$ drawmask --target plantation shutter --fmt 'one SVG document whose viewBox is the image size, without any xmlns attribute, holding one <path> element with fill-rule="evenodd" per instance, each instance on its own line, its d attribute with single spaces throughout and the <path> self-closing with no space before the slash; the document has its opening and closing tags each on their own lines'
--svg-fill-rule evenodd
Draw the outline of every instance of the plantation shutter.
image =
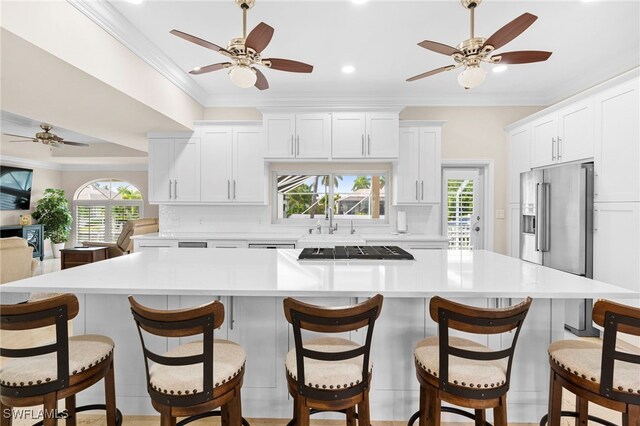
<svg viewBox="0 0 640 426">
<path fill-rule="evenodd" d="M 473 180 L 450 179 L 447 183 L 448 201 L 447 219 L 449 242 L 449 249 L 471 249 L 471 221 L 474 210 L 474 195 Z"/>
<path fill-rule="evenodd" d="M 105 241 L 106 223 L 106 206 L 90 205 L 78 205 L 76 209 L 77 242 L 88 241 Z"/>
<path fill-rule="evenodd" d="M 110 211 L 111 215 L 110 219 L 111 237 L 110 241 L 117 241 L 124 225 L 129 220 L 135 220 L 140 218 L 140 206 L 134 205 L 112 205 Z"/>
</svg>

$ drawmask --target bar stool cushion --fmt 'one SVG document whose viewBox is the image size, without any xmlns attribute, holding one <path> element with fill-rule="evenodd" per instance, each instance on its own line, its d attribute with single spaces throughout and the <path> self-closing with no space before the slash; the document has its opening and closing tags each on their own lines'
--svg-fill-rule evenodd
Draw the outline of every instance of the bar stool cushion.
<svg viewBox="0 0 640 426">
<path fill-rule="evenodd" d="M 504 385 L 506 380 L 507 359 L 486 361 L 473 360 L 449 356 L 449 382 L 459 386 L 473 388 L 492 388 Z M 417 343 L 414 352 L 414 357 L 419 366 L 429 374 L 435 377 L 439 377 L 439 336 L 431 336 Z M 479 343 L 463 338 L 449 336 L 449 346 L 480 352 L 487 352 L 492 350 Z"/>
<path fill-rule="evenodd" d="M 28 386 L 37 385 L 57 380 L 57 363 L 56 352 L 48 354 L 24 358 L 14 358 L 5 362 L 0 370 L 0 383 L 5 386 Z M 114 348 L 114 343 L 110 338 L 100 335 L 82 335 L 69 337 L 69 372 L 71 376 L 81 373 L 97 365 L 109 357 Z"/>
<path fill-rule="evenodd" d="M 159 364 L 152 365 L 149 370 L 150 383 L 155 391 L 175 395 L 185 395 L 203 392 L 203 367 L 200 363 L 181 366 L 171 366 Z M 234 342 L 215 338 L 213 352 L 214 356 L 213 375 L 214 387 L 219 387 L 236 377 L 242 370 L 245 364 L 246 357 L 243 348 Z M 183 344 L 163 354 L 167 357 L 182 357 L 203 354 L 203 341 L 196 341 Z"/>
<path fill-rule="evenodd" d="M 602 340 L 562 340 L 551 343 L 548 350 L 551 359 L 563 369 L 583 379 L 596 383 L 600 383 L 601 369 Z M 616 362 L 614 368 L 613 386 L 619 391 L 631 393 L 640 394 L 640 370 L 638 365 L 624 362 Z M 621 351 L 640 355 L 640 348 L 632 345 L 622 343 L 617 349 Z"/>
<path fill-rule="evenodd" d="M 360 383 L 362 379 L 363 356 L 359 356 L 351 359 L 336 361 L 325 361 L 305 358 L 305 381 L 308 386 L 320 389 L 343 389 L 352 387 Z M 306 349 L 322 352 L 340 352 L 350 350 L 362 346 L 350 340 L 333 337 L 322 337 L 303 342 Z M 287 373 L 292 379 L 297 380 L 297 369 L 296 352 L 293 348 L 286 356 L 285 365 Z M 370 373 L 372 369 L 372 364 L 370 361 L 369 369 Z"/>
</svg>

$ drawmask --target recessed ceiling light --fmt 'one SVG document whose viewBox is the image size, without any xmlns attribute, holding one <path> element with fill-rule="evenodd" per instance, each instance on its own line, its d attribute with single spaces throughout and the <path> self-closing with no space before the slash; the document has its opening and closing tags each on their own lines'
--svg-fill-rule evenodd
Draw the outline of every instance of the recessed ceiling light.
<svg viewBox="0 0 640 426">
<path fill-rule="evenodd" d="M 370 0 L 350 0 L 353 2 L 351 3 L 358 4 L 363 4 L 369 1 Z"/>
<path fill-rule="evenodd" d="M 132 4 L 140 5 L 141 4 L 145 1 L 143 0 L 125 0 L 128 2 Z"/>
<path fill-rule="evenodd" d="M 355 67 L 351 65 L 346 65 L 341 68 L 342 72 L 346 74 L 350 74 L 354 72 L 355 72 Z"/>
<path fill-rule="evenodd" d="M 508 69 L 507 65 L 498 65 L 494 67 L 493 68 L 493 72 L 496 73 L 501 73 L 507 70 Z"/>
<path fill-rule="evenodd" d="M 191 71 L 196 72 L 201 70 L 201 67 L 196 67 Z"/>
</svg>

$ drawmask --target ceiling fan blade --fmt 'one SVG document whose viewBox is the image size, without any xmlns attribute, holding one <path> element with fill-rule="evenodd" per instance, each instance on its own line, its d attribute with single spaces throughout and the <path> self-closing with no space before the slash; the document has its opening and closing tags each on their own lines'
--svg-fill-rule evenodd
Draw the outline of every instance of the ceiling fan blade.
<svg viewBox="0 0 640 426">
<path fill-rule="evenodd" d="M 492 61 L 495 58 L 500 60 L 496 63 L 505 64 L 518 64 L 531 63 L 545 61 L 552 55 L 552 52 L 544 51 L 516 51 L 512 52 L 508 52 L 497 55 L 491 56 Z"/>
<path fill-rule="evenodd" d="M 255 87 L 259 89 L 260 90 L 265 90 L 269 88 L 269 85 L 267 80 L 263 73 L 259 70 L 255 68 L 252 69 L 256 72 L 257 79 L 255 85 Z"/>
<path fill-rule="evenodd" d="M 454 65 L 450 65 L 448 66 L 442 67 L 417 75 L 406 80 L 408 82 L 416 81 L 417 80 L 433 75 L 456 68 L 456 66 Z"/>
<path fill-rule="evenodd" d="M 201 46 L 223 54 L 231 57 L 231 53 L 225 49 L 213 43 L 207 41 L 198 37 L 188 34 L 178 30 L 173 29 L 169 32 L 176 36 Z"/>
<path fill-rule="evenodd" d="M 57 141 L 59 142 L 63 145 L 80 146 L 86 147 L 90 145 L 86 143 L 75 142 L 63 140 L 64 141 Z M 60 145 L 56 143 L 55 145 L 58 146 Z"/>
<path fill-rule="evenodd" d="M 461 51 L 451 46 L 436 42 L 427 40 L 425 40 L 417 44 L 426 49 L 445 55 L 450 56 L 456 53 L 464 55 Z"/>
<path fill-rule="evenodd" d="M 263 22 L 261 22 L 250 32 L 246 39 L 245 44 L 246 47 L 249 47 L 254 50 L 258 53 L 262 52 L 267 46 L 271 40 L 275 29 Z"/>
<path fill-rule="evenodd" d="M 227 68 L 232 65 L 232 64 L 228 62 L 223 62 L 225 63 L 220 63 L 212 64 L 207 66 L 201 67 L 196 68 L 188 72 L 191 74 L 194 75 L 198 75 L 202 74 L 219 70 L 225 68 Z"/>
<path fill-rule="evenodd" d="M 537 20 L 537 16 L 529 13 L 524 13 L 501 28 L 486 40 L 483 46 L 493 45 L 494 50 L 499 48 L 507 44 L 518 36 Z"/>
<path fill-rule="evenodd" d="M 272 69 L 290 72 L 303 73 L 311 73 L 313 70 L 313 66 L 300 62 L 286 59 L 274 58 L 270 58 L 268 59 L 264 59 L 263 61 L 268 67 Z"/>
<path fill-rule="evenodd" d="M 32 137 L 26 136 L 13 134 L 3 133 L 4 135 L 16 137 L 21 138 L 28 139 L 32 140 L 34 138 Z"/>
<path fill-rule="evenodd" d="M 12 140 L 8 142 L 17 143 L 34 142 L 38 142 L 37 140 L 29 139 L 25 139 L 21 140 Z"/>
</svg>

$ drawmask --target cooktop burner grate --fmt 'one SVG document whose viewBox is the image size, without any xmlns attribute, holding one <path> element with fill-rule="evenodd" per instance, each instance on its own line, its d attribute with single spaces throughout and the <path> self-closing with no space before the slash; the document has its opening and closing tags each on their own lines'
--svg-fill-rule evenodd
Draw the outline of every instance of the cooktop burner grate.
<svg viewBox="0 0 640 426">
<path fill-rule="evenodd" d="M 414 256 L 397 246 L 337 246 L 334 248 L 307 248 L 303 249 L 299 256 L 298 260 L 391 260 L 413 260 Z"/>
</svg>

